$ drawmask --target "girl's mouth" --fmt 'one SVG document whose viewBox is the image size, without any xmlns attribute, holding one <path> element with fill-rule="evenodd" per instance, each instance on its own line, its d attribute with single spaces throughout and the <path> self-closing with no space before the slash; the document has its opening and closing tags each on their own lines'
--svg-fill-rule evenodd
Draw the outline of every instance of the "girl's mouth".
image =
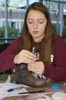
<svg viewBox="0 0 66 100">
<path fill-rule="evenodd" d="M 38 34 L 38 31 L 33 31 L 34 34 Z"/>
</svg>

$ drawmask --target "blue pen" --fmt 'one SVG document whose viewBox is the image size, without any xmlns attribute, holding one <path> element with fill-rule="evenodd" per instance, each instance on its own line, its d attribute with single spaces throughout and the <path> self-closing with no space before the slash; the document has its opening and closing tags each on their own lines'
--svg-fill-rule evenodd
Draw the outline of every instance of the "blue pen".
<svg viewBox="0 0 66 100">
<path fill-rule="evenodd" d="M 11 88 L 7 90 L 7 92 L 11 92 L 15 90 L 19 90 L 25 87 L 22 86 L 21 87 Z"/>
<path fill-rule="evenodd" d="M 8 89 L 7 92 L 11 92 L 15 90 L 13 89 Z"/>
</svg>

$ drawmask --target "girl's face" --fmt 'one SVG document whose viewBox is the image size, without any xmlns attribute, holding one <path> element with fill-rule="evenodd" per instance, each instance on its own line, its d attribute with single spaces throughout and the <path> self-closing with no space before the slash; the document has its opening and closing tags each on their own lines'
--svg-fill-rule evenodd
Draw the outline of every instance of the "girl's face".
<svg viewBox="0 0 66 100">
<path fill-rule="evenodd" d="M 32 37 L 35 42 L 40 42 L 43 38 L 45 35 L 45 30 L 47 22 L 47 20 L 45 16 L 42 12 L 35 10 L 30 10 L 28 14 L 26 22 L 27 22 L 27 25 L 29 32 L 30 33 Z"/>
</svg>

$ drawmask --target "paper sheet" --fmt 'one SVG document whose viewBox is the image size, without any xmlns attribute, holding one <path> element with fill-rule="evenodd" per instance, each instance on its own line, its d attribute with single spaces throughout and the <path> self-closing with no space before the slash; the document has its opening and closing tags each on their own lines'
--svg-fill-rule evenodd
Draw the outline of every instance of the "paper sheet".
<svg viewBox="0 0 66 100">
<path fill-rule="evenodd" d="M 27 91 L 24 87 L 24 86 L 20 84 L 15 84 L 7 82 L 3 83 L 0 83 L 0 89 L 2 93 L 1 95 L 0 93 L 0 97 L 3 98 L 4 96 L 4 92 L 8 95 L 5 95 L 6 97 L 13 96 L 25 95 L 27 94 L 20 94 L 18 93 L 27 92 Z M 9 89 L 13 89 L 15 90 L 14 91 L 8 92 Z M 13 88 L 17 88 L 19 89 L 15 89 Z M 18 87 L 23 87 L 21 88 Z"/>
</svg>

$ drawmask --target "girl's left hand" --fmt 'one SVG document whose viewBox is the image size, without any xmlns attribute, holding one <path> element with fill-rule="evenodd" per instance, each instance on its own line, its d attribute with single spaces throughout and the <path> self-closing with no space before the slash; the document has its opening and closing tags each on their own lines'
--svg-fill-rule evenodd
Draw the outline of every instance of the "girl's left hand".
<svg viewBox="0 0 66 100">
<path fill-rule="evenodd" d="M 28 70 L 32 71 L 40 75 L 44 73 L 45 71 L 45 66 L 43 62 L 41 61 L 36 61 L 32 63 L 29 63 L 28 66 Z"/>
</svg>

